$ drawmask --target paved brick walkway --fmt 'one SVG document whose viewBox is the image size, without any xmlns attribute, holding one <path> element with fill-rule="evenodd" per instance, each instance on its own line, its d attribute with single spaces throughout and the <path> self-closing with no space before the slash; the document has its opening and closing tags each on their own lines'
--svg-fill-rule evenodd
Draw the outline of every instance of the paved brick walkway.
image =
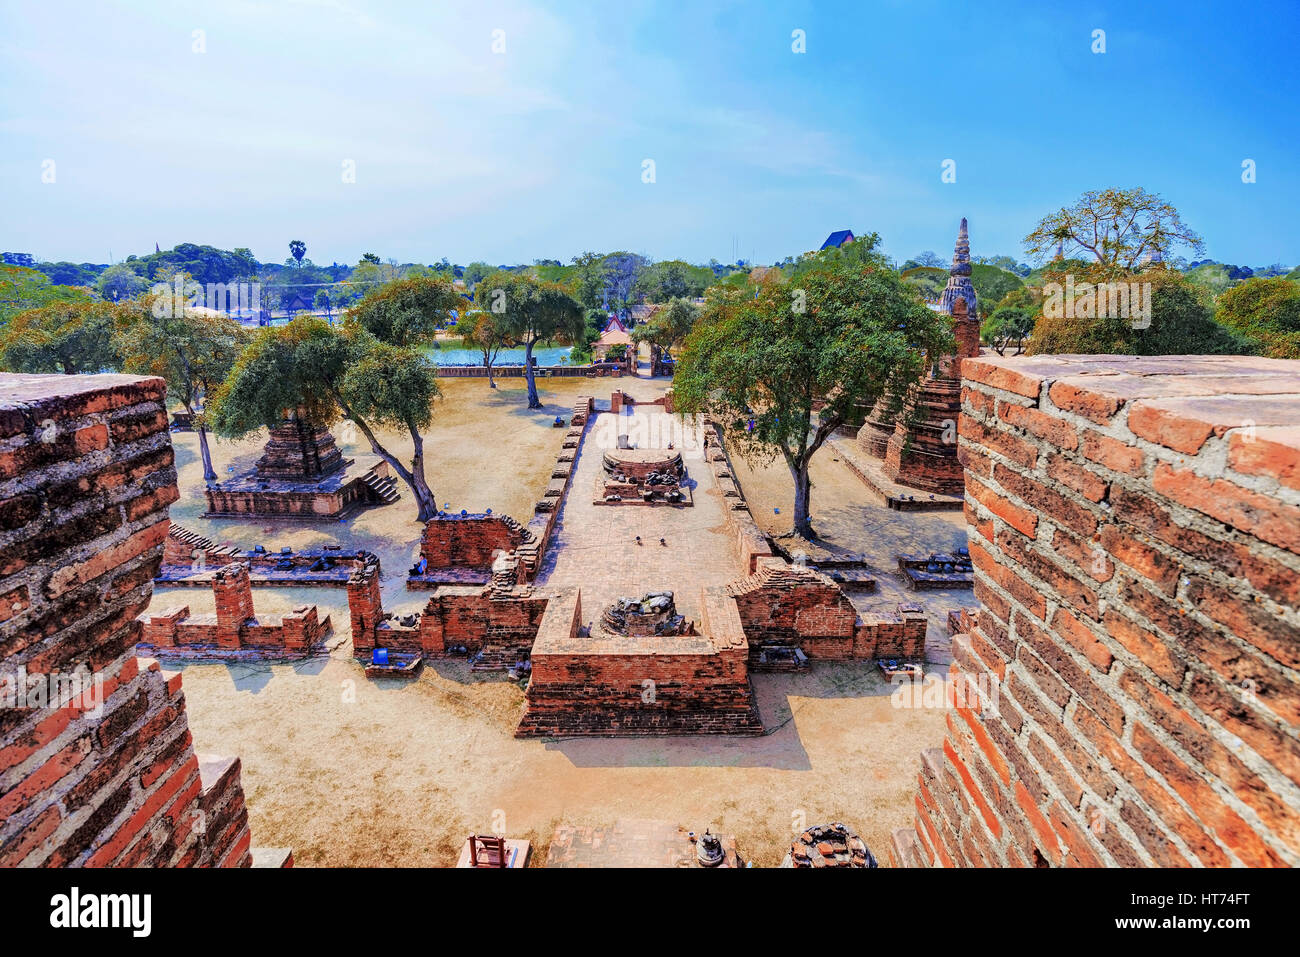
<svg viewBox="0 0 1300 957">
<path fill-rule="evenodd" d="M 689 479 L 696 482 L 693 506 L 680 508 L 631 505 L 613 506 L 593 504 L 595 483 L 601 471 L 602 445 L 621 431 L 637 436 L 637 427 L 649 427 L 649 435 L 668 435 L 677 418 L 657 411 L 636 413 L 640 420 L 601 412 L 589 426 L 575 463 L 576 473 L 560 512 L 552 541 L 538 577 L 539 583 L 581 586 L 584 622 L 593 620 L 604 606 L 620 596 L 637 596 L 649 591 L 673 590 L 679 613 L 698 621 L 700 616 L 700 591 L 703 586 L 722 584 L 741 576 L 733 537 L 727 526 L 722 497 L 713 475 L 698 452 L 682 452 Z M 640 534 L 643 544 L 634 541 Z"/>
</svg>

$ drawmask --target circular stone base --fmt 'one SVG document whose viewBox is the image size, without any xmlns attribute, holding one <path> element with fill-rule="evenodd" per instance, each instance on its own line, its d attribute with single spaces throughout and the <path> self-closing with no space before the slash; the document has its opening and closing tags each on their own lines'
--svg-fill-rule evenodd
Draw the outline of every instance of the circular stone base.
<svg viewBox="0 0 1300 957">
<path fill-rule="evenodd" d="M 679 474 L 682 467 L 682 459 L 679 451 L 663 449 L 614 449 L 605 452 L 603 462 L 606 473 L 620 473 L 634 480 L 642 480 L 653 472 Z"/>
</svg>

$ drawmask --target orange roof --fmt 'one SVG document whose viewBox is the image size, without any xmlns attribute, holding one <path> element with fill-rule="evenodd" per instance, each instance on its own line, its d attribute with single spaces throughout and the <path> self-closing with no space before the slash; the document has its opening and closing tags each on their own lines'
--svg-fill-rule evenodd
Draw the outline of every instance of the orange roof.
<svg viewBox="0 0 1300 957">
<path fill-rule="evenodd" d="M 597 342 L 598 345 L 610 346 L 620 344 L 631 345 L 630 335 L 619 326 L 615 329 L 615 324 L 611 323 L 602 334 Z"/>
</svg>

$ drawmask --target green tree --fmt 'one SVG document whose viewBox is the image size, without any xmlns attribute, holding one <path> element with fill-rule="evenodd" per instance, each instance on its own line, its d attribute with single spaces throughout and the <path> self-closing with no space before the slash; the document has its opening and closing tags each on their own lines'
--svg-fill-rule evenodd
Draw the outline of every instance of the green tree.
<svg viewBox="0 0 1300 957">
<path fill-rule="evenodd" d="M 345 415 L 366 437 L 374 453 L 384 459 L 413 492 L 421 522 L 437 515 L 436 499 L 426 480 L 422 432 L 432 423 L 432 403 L 439 394 L 435 366 L 421 350 L 382 343 L 351 321 L 342 331 L 317 318 L 300 317 L 283 326 L 261 330 L 239 357 L 232 372 L 209 405 L 210 423 L 219 436 L 241 437 L 261 428 L 279 425 L 287 409 L 311 423 L 329 425 Z M 374 430 L 377 426 L 406 427 L 415 450 L 408 468 L 379 441 Z"/>
<path fill-rule="evenodd" d="M 457 331 L 462 337 L 467 346 L 477 349 L 481 352 L 489 381 L 490 388 L 497 388 L 493 376 L 493 367 L 500 351 L 506 344 L 506 339 L 498 321 L 498 317 L 489 311 L 477 310 L 470 312 L 458 321 Z"/>
<path fill-rule="evenodd" d="M 637 326 L 631 331 L 630 336 L 634 343 L 646 342 L 656 349 L 666 352 L 686 339 L 700 313 L 700 309 L 693 303 L 685 299 L 678 298 L 672 300 L 666 308 L 660 309 L 645 323 Z"/>
<path fill-rule="evenodd" d="M 1016 345 L 1016 354 L 1023 352 L 1023 342 L 1033 329 L 1035 322 L 1034 314 L 1025 309 L 1010 307 L 998 307 L 981 327 L 981 333 L 985 341 L 989 343 L 999 355 L 1004 355 L 1007 347 L 1014 341 Z"/>
<path fill-rule="evenodd" d="M 248 333 L 237 321 L 205 309 L 156 310 L 152 308 L 155 296 L 147 296 L 135 302 L 119 316 L 116 340 L 126 373 L 161 376 L 167 383 L 169 396 L 178 399 L 193 419 L 198 434 L 205 481 L 217 480 L 211 457 L 205 408 L 200 408 L 229 375 L 237 358 L 248 341 Z"/>
<path fill-rule="evenodd" d="M 675 403 L 682 413 L 709 413 L 722 423 L 727 435 L 747 460 L 769 460 L 779 454 L 787 464 L 794 486 L 794 533 L 811 539 L 809 462 L 826 440 L 861 405 L 871 407 L 883 398 L 888 415 L 901 416 L 906 395 L 926 368 L 926 355 L 936 356 L 953 347 L 948 319 L 925 307 L 880 257 L 830 257 L 789 285 L 762 283 L 754 291 L 715 289 L 685 342 L 674 379 Z"/>
<path fill-rule="evenodd" d="M 1218 298 L 1216 317 L 1221 323 L 1259 343 L 1261 352 L 1271 357 L 1300 359 L 1300 284 L 1283 278 L 1249 279 L 1225 292 Z"/>
<path fill-rule="evenodd" d="M 981 319 L 991 315 L 999 302 L 1009 293 L 1024 286 L 1023 280 L 1012 273 L 998 267 L 989 265 L 973 264 L 972 269 L 971 280 L 976 292 L 979 313 Z"/>
<path fill-rule="evenodd" d="M 130 267 L 122 263 L 111 265 L 96 280 L 96 288 L 101 297 L 109 301 L 118 302 L 131 299 L 142 293 L 146 286 L 144 279 Z"/>
<path fill-rule="evenodd" d="M 1124 277 L 1125 283 L 1150 283 L 1150 324 L 1145 328 L 1136 328 L 1132 319 L 1114 315 L 1083 317 L 1076 314 L 1049 315 L 1046 309 L 1037 316 L 1028 350 L 1029 354 L 1123 354 L 1127 355 L 1216 354 L 1250 354 L 1253 346 L 1243 337 L 1215 321 L 1213 311 L 1200 291 L 1176 271 L 1159 268 Z M 1090 274 L 1074 277 L 1076 288 L 1083 282 L 1107 282 L 1105 270 L 1097 268 Z M 1045 277 L 1050 281 L 1064 282 L 1065 276 L 1048 272 Z"/>
<path fill-rule="evenodd" d="M 300 240 L 291 240 L 289 243 L 289 248 L 292 258 L 299 264 L 301 264 L 306 252 L 306 244 Z"/>
<path fill-rule="evenodd" d="M 0 264 L 0 328 L 17 314 L 59 302 L 88 302 L 91 298 L 83 288 L 53 284 L 46 275 L 32 268 Z"/>
<path fill-rule="evenodd" d="M 121 357 L 116 348 L 114 332 L 122 308 L 116 304 L 101 301 L 65 300 L 15 314 L 0 331 L 0 367 L 9 372 L 81 374 L 120 370 Z"/>
<path fill-rule="evenodd" d="M 940 297 L 949 277 L 948 270 L 925 266 L 919 266 L 904 270 L 901 274 L 902 279 L 910 286 L 916 289 L 921 298 L 927 301 L 935 301 Z"/>
<path fill-rule="evenodd" d="M 692 299 L 702 295 L 704 291 L 714 281 L 711 270 L 693 266 L 681 260 L 671 260 L 651 264 L 636 280 L 635 291 L 649 302 L 664 303 L 676 298 Z"/>
<path fill-rule="evenodd" d="M 553 341 L 574 346 L 583 340 L 585 327 L 584 314 L 581 304 L 562 286 L 537 280 L 524 274 L 498 271 L 480 282 L 475 291 L 476 306 L 493 314 L 505 341 L 525 349 L 524 364 L 528 395 L 528 408 L 537 409 L 542 407 L 536 388 L 532 359 L 534 347 L 541 341 Z"/>
<path fill-rule="evenodd" d="M 1045 216 L 1023 240 L 1027 253 L 1040 258 L 1056 251 L 1059 243 L 1067 257 L 1073 252 L 1087 253 L 1109 276 L 1118 271 L 1135 271 L 1149 254 L 1159 253 L 1162 259 L 1170 259 L 1175 248 L 1185 246 L 1198 253 L 1203 251 L 1203 242 L 1198 234 L 1183 224 L 1176 208 L 1158 196 L 1140 188 L 1095 190 L 1086 192 L 1072 205 Z"/>
<path fill-rule="evenodd" d="M 449 280 L 430 277 L 395 278 L 375 288 L 348 310 L 348 322 L 357 324 L 379 341 L 401 347 L 411 347 L 431 344 L 439 331 L 449 326 L 455 311 L 464 307 L 466 302 L 454 289 Z"/>
<path fill-rule="evenodd" d="M 1233 284 L 1228 267 L 1218 263 L 1204 263 L 1199 266 L 1189 270 L 1184 274 L 1189 281 L 1208 290 L 1212 296 L 1216 297 L 1228 290 Z"/>
<path fill-rule="evenodd" d="M 468 289 L 472 292 L 481 280 L 494 272 L 495 267 L 480 261 L 475 261 L 465 267 L 462 277 Z"/>
</svg>

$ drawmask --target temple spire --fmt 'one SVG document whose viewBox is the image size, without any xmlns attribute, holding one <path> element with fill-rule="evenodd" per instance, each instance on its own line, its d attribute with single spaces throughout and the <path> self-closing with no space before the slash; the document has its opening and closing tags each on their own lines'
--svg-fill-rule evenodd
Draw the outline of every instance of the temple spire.
<svg viewBox="0 0 1300 957">
<path fill-rule="evenodd" d="M 967 315 L 973 320 L 977 315 L 977 305 L 976 294 L 971 280 L 970 247 L 967 220 L 963 216 L 954 249 L 949 279 L 941 297 L 940 308 L 943 313 L 953 314 L 954 303 L 959 299 L 965 300 L 967 307 Z"/>
</svg>

